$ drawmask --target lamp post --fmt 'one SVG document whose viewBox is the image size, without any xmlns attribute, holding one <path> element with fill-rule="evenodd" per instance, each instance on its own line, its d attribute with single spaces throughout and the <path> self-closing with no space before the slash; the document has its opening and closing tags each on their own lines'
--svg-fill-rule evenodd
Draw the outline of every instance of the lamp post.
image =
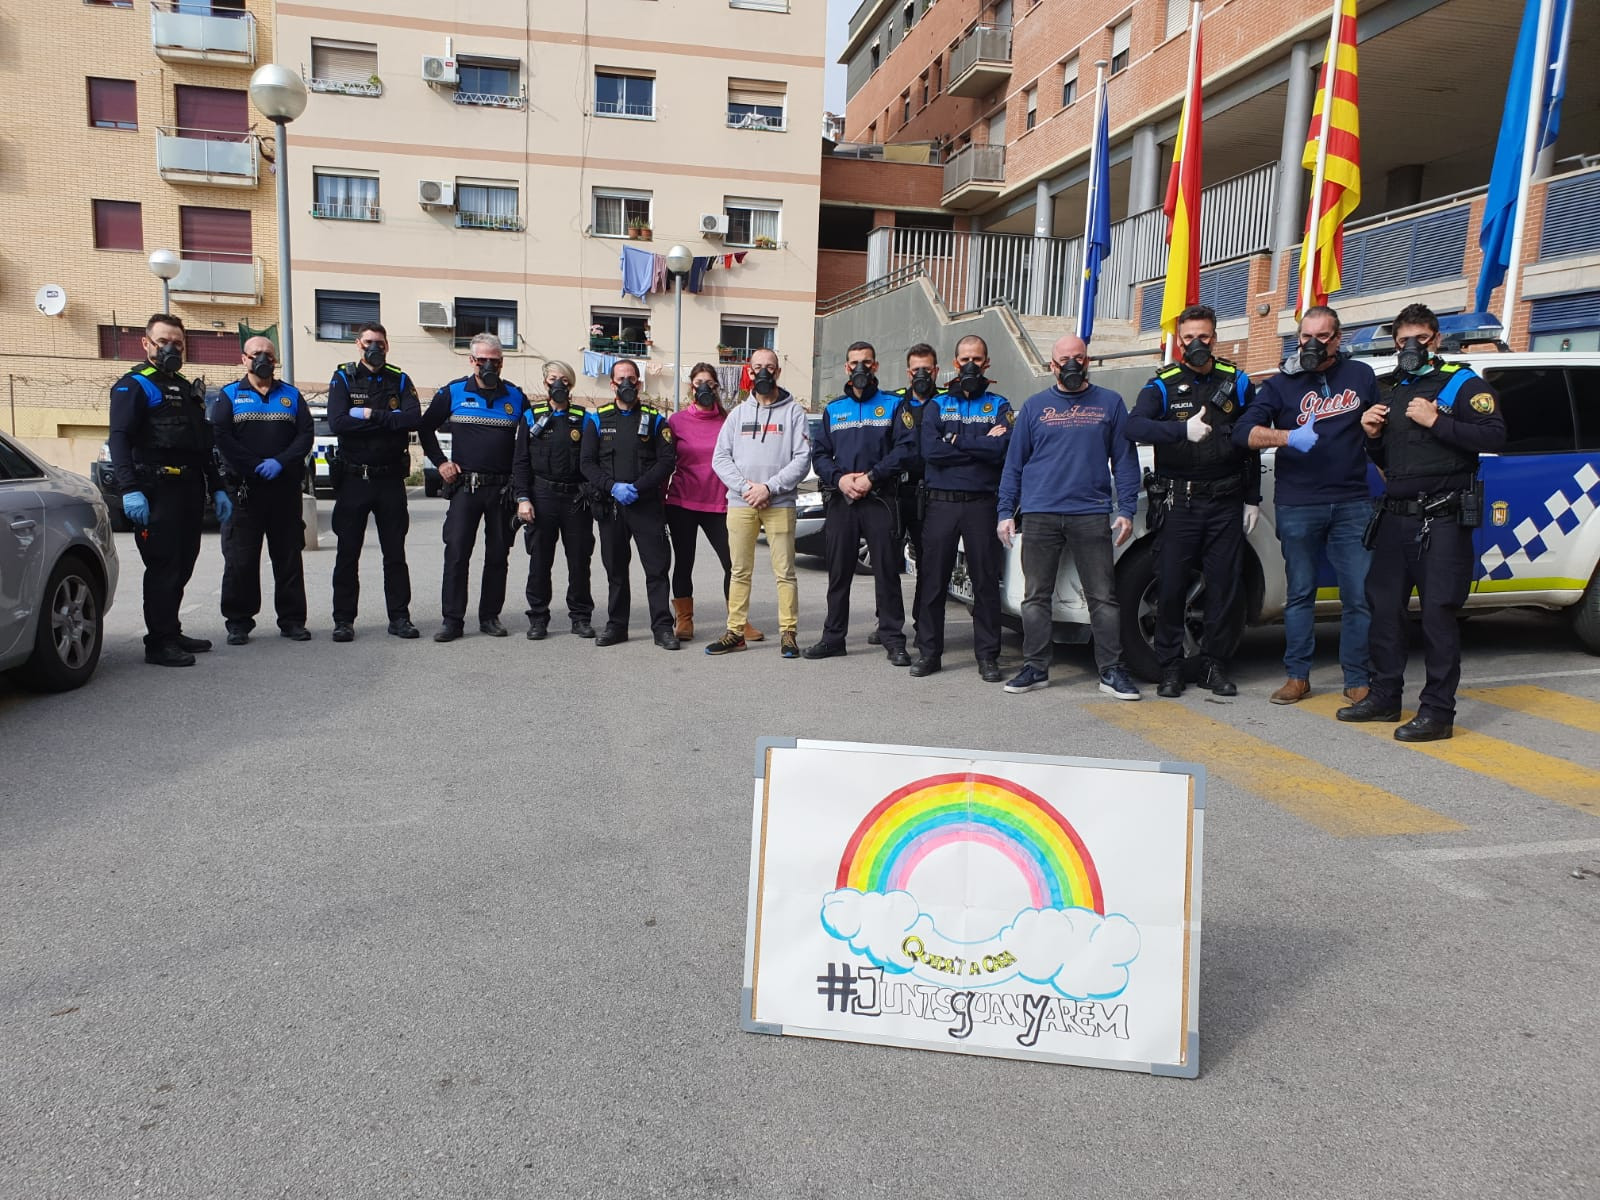
<svg viewBox="0 0 1600 1200">
<path fill-rule="evenodd" d="M 307 102 L 307 90 L 299 75 L 278 64 L 266 64 L 253 73 L 249 86 L 251 100 L 259 112 L 276 126 L 276 212 L 278 240 L 280 311 L 279 320 L 282 378 L 292 385 L 295 379 L 293 346 L 294 340 L 288 197 L 288 168 L 287 125 L 303 113 Z"/>
<path fill-rule="evenodd" d="M 693 265 L 693 257 L 690 251 L 680 244 L 674 244 L 665 256 L 666 267 L 675 278 L 675 304 L 676 326 L 673 376 L 674 380 L 674 396 L 673 409 L 677 410 L 682 404 L 681 376 L 682 372 L 682 292 L 685 278 Z"/>
<path fill-rule="evenodd" d="M 161 280 L 163 297 L 161 312 L 170 314 L 170 281 L 179 274 L 182 264 L 181 258 L 177 252 L 166 249 L 158 249 L 149 254 L 148 263 L 150 271 Z"/>
</svg>

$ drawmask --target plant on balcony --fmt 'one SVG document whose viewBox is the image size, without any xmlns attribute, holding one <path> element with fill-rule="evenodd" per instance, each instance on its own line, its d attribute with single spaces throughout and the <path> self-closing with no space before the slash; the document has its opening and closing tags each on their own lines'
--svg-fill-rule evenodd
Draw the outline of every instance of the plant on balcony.
<svg viewBox="0 0 1600 1200">
<path fill-rule="evenodd" d="M 633 221 L 627 227 L 628 237 L 637 240 L 648 240 L 651 236 L 651 229 L 649 225 L 641 221 Z"/>
<path fill-rule="evenodd" d="M 762 249 L 776 249 L 778 244 L 775 238 L 764 235 L 755 237 L 753 244 L 755 248 Z"/>
<path fill-rule="evenodd" d="M 743 355 L 732 347 L 726 345 L 718 344 L 717 349 L 719 363 L 726 364 L 731 364 L 743 361 Z"/>
</svg>

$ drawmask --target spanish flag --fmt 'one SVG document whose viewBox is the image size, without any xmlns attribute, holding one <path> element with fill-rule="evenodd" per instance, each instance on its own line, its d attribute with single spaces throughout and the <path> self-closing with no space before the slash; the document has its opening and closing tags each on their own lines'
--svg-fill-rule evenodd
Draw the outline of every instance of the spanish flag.
<svg viewBox="0 0 1600 1200">
<path fill-rule="evenodd" d="M 1302 164 L 1314 172 L 1296 298 L 1296 314 L 1313 305 L 1323 305 L 1341 285 L 1344 220 L 1358 207 L 1360 196 L 1360 152 L 1358 91 L 1356 0 L 1336 0 L 1336 12 L 1325 56 Z"/>
<path fill-rule="evenodd" d="M 1202 94 L 1201 81 L 1201 35 L 1198 4 L 1195 5 L 1191 28 L 1192 38 L 1188 91 L 1182 111 L 1165 201 L 1169 254 L 1161 312 L 1161 329 L 1167 336 L 1175 332 L 1177 317 L 1186 307 L 1199 301 Z"/>
</svg>

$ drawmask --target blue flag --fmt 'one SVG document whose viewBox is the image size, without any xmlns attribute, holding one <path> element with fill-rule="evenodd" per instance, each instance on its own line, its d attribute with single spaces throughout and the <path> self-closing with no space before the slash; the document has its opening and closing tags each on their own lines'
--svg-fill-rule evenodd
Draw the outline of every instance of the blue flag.
<svg viewBox="0 0 1600 1200">
<path fill-rule="evenodd" d="M 1087 343 L 1091 340 L 1095 314 L 1095 305 L 1101 264 L 1110 255 L 1111 229 L 1109 178 L 1108 116 L 1104 84 L 1097 99 L 1099 118 L 1090 167 L 1087 224 L 1079 308 L 1078 335 Z"/>
<path fill-rule="evenodd" d="M 1545 74 L 1537 147 L 1553 144 L 1559 126 L 1559 109 L 1565 86 L 1565 47 L 1569 0 L 1554 0 L 1547 61 L 1534 65 L 1541 0 L 1527 0 L 1513 63 L 1479 238 L 1483 259 L 1475 297 L 1475 311 L 1488 311 L 1490 295 L 1504 280 L 1510 262 L 1517 201 L 1524 173 L 1523 148 L 1529 121 L 1530 88 L 1535 69 Z"/>
</svg>

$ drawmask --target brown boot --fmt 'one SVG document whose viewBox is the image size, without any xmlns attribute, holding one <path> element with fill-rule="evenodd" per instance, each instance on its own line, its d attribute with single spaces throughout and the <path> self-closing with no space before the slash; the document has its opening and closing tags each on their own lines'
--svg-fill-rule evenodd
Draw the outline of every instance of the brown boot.
<svg viewBox="0 0 1600 1200">
<path fill-rule="evenodd" d="M 1357 704 L 1368 698 L 1370 691 L 1369 686 L 1356 686 L 1354 687 L 1346 688 L 1343 693 L 1345 697 L 1352 705 Z"/>
<path fill-rule="evenodd" d="M 671 603 L 675 614 L 674 635 L 682 641 L 692 640 L 694 633 L 694 602 L 692 598 L 673 598 Z"/>
<path fill-rule="evenodd" d="M 1307 697 L 1311 691 L 1308 680 L 1289 677 L 1285 683 L 1268 698 L 1271 703 L 1279 705 L 1285 705 L 1297 703 Z"/>
<path fill-rule="evenodd" d="M 744 629 L 744 637 L 747 642 L 758 642 L 764 640 L 764 633 L 751 624 L 747 622 Z"/>
</svg>

